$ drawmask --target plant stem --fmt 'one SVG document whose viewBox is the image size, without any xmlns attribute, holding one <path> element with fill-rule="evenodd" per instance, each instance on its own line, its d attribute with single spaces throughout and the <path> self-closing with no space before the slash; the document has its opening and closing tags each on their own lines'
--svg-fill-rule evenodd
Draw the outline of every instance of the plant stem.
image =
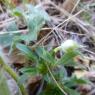
<svg viewBox="0 0 95 95">
<path fill-rule="evenodd" d="M 46 65 L 49 72 L 52 78 L 56 84 L 57 86 L 64 95 L 68 95 L 67 94 L 64 90 L 58 83 L 52 73 L 48 65 L 47 64 L 46 62 L 45 65 Z"/>
<path fill-rule="evenodd" d="M 15 71 L 9 66 L 5 63 L 4 62 L 1 57 L 0 59 L 0 63 L 6 72 L 8 72 L 11 76 L 17 83 L 22 94 L 23 95 L 28 95 L 28 94 L 25 88 L 24 89 L 24 85 L 19 83 L 19 76 L 15 73 L 17 72 L 13 72 Z"/>
</svg>

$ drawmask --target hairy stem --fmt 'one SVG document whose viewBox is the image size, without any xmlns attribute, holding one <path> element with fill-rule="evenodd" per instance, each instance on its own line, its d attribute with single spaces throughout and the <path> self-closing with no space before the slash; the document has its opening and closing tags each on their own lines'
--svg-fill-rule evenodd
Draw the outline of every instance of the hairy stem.
<svg viewBox="0 0 95 95">
<path fill-rule="evenodd" d="M 59 84 L 56 80 L 49 67 L 46 62 L 45 65 L 46 65 L 49 72 L 52 78 L 56 84 L 57 86 L 64 95 L 68 95 L 67 94 L 64 90 Z"/>
<path fill-rule="evenodd" d="M 15 73 L 17 72 L 13 72 L 15 71 L 9 66 L 5 63 L 4 62 L 1 57 L 2 57 L 1 55 L 0 60 L 0 64 L 4 69 L 4 70 L 10 74 L 12 78 L 16 81 L 22 94 L 23 95 L 28 95 L 26 89 L 25 90 L 24 85 L 19 83 L 19 76 Z"/>
</svg>

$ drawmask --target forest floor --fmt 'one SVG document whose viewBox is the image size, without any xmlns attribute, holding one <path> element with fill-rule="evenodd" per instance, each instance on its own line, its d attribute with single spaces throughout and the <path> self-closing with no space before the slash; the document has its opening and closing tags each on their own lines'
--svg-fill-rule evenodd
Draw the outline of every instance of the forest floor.
<svg viewBox="0 0 95 95">
<path fill-rule="evenodd" d="M 29 95 L 95 95 L 95 0 L 0 0 L 0 51 L 0 55 L 4 62 L 8 66 L 15 72 L 12 74 L 5 68 L 3 73 L 5 76 L 10 91 L 11 95 L 28 95 L 24 93 L 25 92 L 21 88 L 19 83 L 24 84 L 25 91 Z M 57 52 L 54 54 L 53 50 L 60 45 L 69 39 L 75 41 L 81 48 L 78 49 L 81 54 L 74 55 L 76 52 L 73 53 L 71 52 L 68 54 L 62 51 L 62 50 Z M 16 73 L 18 77 L 13 77 L 16 75 L 14 73 Z M 52 62 L 56 64 L 52 66 Z M 60 65 L 60 62 L 63 62 L 63 66 L 62 64 Z M 1 94 L 3 95 L 10 95 L 10 94 Z M 0 83 L 0 90 L 2 86 Z M 70 43 L 67 43 L 67 47 Z M 20 94 L 18 88 L 20 88 Z M 42 49 L 44 47 L 45 51 Z M 56 65 L 57 62 L 59 65 Z M 0 64 L 0 68 L 1 70 L 1 66 Z M 77 64 L 79 65 L 74 65 Z M 32 69 L 35 68 L 37 69 Z"/>
</svg>

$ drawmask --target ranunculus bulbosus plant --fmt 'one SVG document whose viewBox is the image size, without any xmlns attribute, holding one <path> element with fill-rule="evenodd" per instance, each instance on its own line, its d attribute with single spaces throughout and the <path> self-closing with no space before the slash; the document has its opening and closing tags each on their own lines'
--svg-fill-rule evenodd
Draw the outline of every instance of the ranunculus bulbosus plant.
<svg viewBox="0 0 95 95">
<path fill-rule="evenodd" d="M 43 47 L 39 46 L 40 47 L 31 48 L 31 49 L 27 46 L 23 44 L 20 43 L 16 44 L 16 47 L 25 55 L 28 60 L 30 60 L 31 65 L 27 67 L 20 69 L 20 73 L 22 74 L 20 78 L 20 82 L 28 84 L 26 83 L 31 79 L 35 79 L 37 84 L 37 80 L 41 79 L 40 80 L 38 83 L 39 85 L 39 83 L 41 84 L 37 87 L 36 94 L 39 95 L 55 95 L 53 94 L 58 93 L 58 95 L 76 95 L 80 95 L 79 92 L 76 91 L 72 88 L 74 88 L 79 84 L 83 84 L 87 83 L 86 80 L 82 79 L 83 78 L 78 78 L 75 76 L 74 75 L 68 76 L 68 72 L 66 68 L 67 67 L 73 67 L 73 68 L 78 65 L 77 64 L 74 60 L 74 58 L 78 55 L 80 55 L 80 51 L 77 49 L 81 46 L 77 44 L 78 43 L 72 40 L 66 40 L 65 42 L 60 45 L 60 46 L 55 48 L 54 50 L 48 51 Z M 57 58 L 56 53 L 61 50 L 63 51 L 63 56 L 60 57 L 62 58 Z M 32 85 L 30 86 L 29 84 L 30 89 L 30 93 L 34 94 L 33 93 L 33 80 L 31 80 L 29 83 Z M 36 77 L 39 76 L 41 77 Z"/>
</svg>

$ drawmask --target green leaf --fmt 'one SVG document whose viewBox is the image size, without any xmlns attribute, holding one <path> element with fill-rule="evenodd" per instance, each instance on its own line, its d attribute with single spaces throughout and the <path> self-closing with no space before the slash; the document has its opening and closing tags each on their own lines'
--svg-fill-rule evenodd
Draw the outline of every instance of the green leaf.
<svg viewBox="0 0 95 95">
<path fill-rule="evenodd" d="M 13 31 L 19 30 L 18 29 L 18 27 L 15 21 L 10 21 L 12 22 L 8 23 L 8 26 L 6 28 L 8 32 Z M 10 32 L 10 34 L 11 34 L 11 33 Z"/>
<path fill-rule="evenodd" d="M 53 70 L 52 71 L 53 74 L 56 80 L 62 82 L 65 80 L 63 79 L 67 77 L 67 73 L 66 69 L 62 66 L 57 65 L 59 66 Z"/>
<path fill-rule="evenodd" d="M 16 43 L 16 47 L 28 58 L 33 61 L 37 61 L 37 57 L 35 53 L 33 52 L 32 51 L 29 47 L 23 44 L 18 43 L 17 45 Z"/>
<path fill-rule="evenodd" d="M 20 68 L 20 72 L 24 74 L 25 73 L 26 73 L 29 74 L 27 73 L 34 75 L 38 72 L 37 71 L 35 67 L 25 67 L 21 69 Z"/>
<path fill-rule="evenodd" d="M 36 14 L 43 18 L 45 21 L 50 21 L 50 17 L 49 16 L 45 10 L 43 8 L 39 7 L 39 4 L 38 6 L 34 6 L 30 4 L 28 4 L 26 5 L 30 13 Z"/>
<path fill-rule="evenodd" d="M 26 83 L 26 82 L 29 78 L 30 75 L 28 74 L 24 74 L 19 77 L 19 82 L 18 80 L 19 84 L 23 84 Z"/>
<path fill-rule="evenodd" d="M 74 51 L 71 51 L 67 52 L 62 56 L 60 60 L 58 60 L 58 64 L 63 64 L 69 66 L 76 66 L 75 62 L 74 61 L 74 57 L 80 54 L 78 53 L 80 52 Z"/>
<path fill-rule="evenodd" d="M 73 77 L 64 79 L 64 82 L 65 86 L 72 87 L 82 84 L 84 84 L 88 83 L 88 81 L 84 79 L 80 78 L 75 77 L 77 76 L 71 76 Z"/>
<path fill-rule="evenodd" d="M 54 64 L 56 63 L 56 61 L 52 55 L 47 51 L 43 48 L 41 47 L 39 47 L 35 50 L 39 57 L 45 60 L 46 62 Z"/>
<path fill-rule="evenodd" d="M 51 83 L 51 84 L 48 83 L 45 88 L 46 89 L 42 89 L 44 90 L 39 94 L 42 95 L 64 95 L 58 88 L 57 86 Z"/>
<path fill-rule="evenodd" d="M 34 41 L 38 39 L 37 38 L 39 32 L 45 23 L 45 20 L 37 14 L 27 14 L 29 15 L 25 15 L 26 21 L 27 27 L 28 25 L 29 33 L 28 31 L 27 35 L 21 35 L 20 39 L 25 40 L 28 44 L 30 41 Z"/>
<path fill-rule="evenodd" d="M 34 67 L 35 68 L 31 67 L 25 67 L 19 70 L 22 74 L 23 73 L 20 77 L 19 79 L 19 83 L 23 83 L 22 84 L 26 82 L 28 78 L 32 76 L 36 76 L 37 72 L 37 69 Z"/>
<path fill-rule="evenodd" d="M 7 32 L 9 32 L 9 34 L 4 34 L 0 35 L 0 45 L 4 47 L 11 45 L 14 37 L 14 34 L 11 32 L 14 31 L 18 30 L 18 28 L 15 22 L 16 21 L 13 21 L 9 23 L 6 28 Z"/>
<path fill-rule="evenodd" d="M 69 95 L 81 95 L 76 91 L 71 89 L 65 86 L 64 85 L 64 89 L 68 94 Z"/>
<path fill-rule="evenodd" d="M 24 17 L 26 21 L 27 27 L 28 25 L 29 33 L 28 31 L 27 35 L 21 35 L 20 39 L 26 41 L 28 44 L 30 41 L 34 41 L 37 40 L 37 37 L 41 29 L 45 24 L 45 22 L 50 20 L 48 14 L 43 10 L 37 7 L 35 7 L 31 5 L 30 6 L 29 4 L 25 6 L 28 8 L 28 12 L 26 15 L 24 12 Z"/>
<path fill-rule="evenodd" d="M 4 75 L 4 71 L 0 70 L 0 95 L 11 95 L 10 91 L 8 87 L 8 85 L 6 79 Z"/>
<path fill-rule="evenodd" d="M 23 12 L 25 12 L 19 8 L 14 8 L 16 9 L 13 9 L 11 14 L 14 16 L 18 16 L 19 17 L 23 16 Z"/>
<path fill-rule="evenodd" d="M 41 8 L 37 6 L 35 8 L 35 12 L 37 13 L 44 18 L 45 21 L 50 21 L 50 18 L 46 11 Z"/>
<path fill-rule="evenodd" d="M 40 59 L 39 62 L 36 67 L 37 67 L 38 72 L 43 75 L 46 75 L 48 72 L 47 68 L 45 64 L 45 61 Z"/>
</svg>

